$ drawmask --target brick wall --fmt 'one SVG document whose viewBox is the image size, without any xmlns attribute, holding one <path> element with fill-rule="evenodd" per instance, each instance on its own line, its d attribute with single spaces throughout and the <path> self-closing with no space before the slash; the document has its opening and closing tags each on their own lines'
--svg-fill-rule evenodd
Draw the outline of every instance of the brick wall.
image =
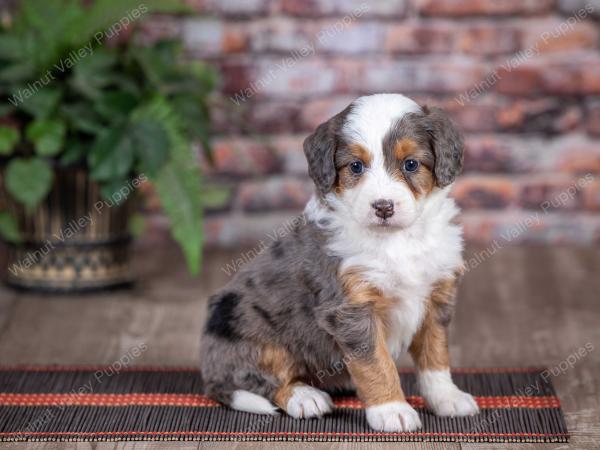
<svg viewBox="0 0 600 450">
<path fill-rule="evenodd" d="M 421 102 L 446 108 L 464 132 L 466 139 L 465 173 L 456 183 L 453 194 L 463 209 L 462 219 L 468 240 L 488 242 L 600 242 L 600 1 L 556 0 L 318 0 L 304 1 L 282 0 L 189 0 L 197 14 L 190 17 L 155 17 L 145 25 L 149 40 L 159 36 L 182 36 L 190 57 L 209 61 L 222 71 L 221 97 L 215 100 L 215 167 L 206 169 L 212 180 L 231 189 L 231 198 L 226 208 L 209 212 L 207 223 L 209 242 L 224 245 L 256 242 L 303 208 L 312 191 L 302 151 L 302 140 L 315 126 L 343 108 L 357 95 L 381 92 L 401 92 Z"/>
</svg>

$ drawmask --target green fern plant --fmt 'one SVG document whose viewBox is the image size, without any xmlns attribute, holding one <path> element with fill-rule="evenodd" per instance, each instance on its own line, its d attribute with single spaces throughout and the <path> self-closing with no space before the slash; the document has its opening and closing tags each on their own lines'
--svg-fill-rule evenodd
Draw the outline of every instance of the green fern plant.
<svg viewBox="0 0 600 450">
<path fill-rule="evenodd" d="M 166 40 L 146 47 L 136 43 L 135 34 L 130 39 L 107 43 L 107 30 L 123 30 L 124 21 L 134 26 L 145 15 L 155 12 L 181 12 L 186 10 L 179 0 L 96 0 L 86 7 L 80 0 L 24 0 L 10 24 L 0 28 L 0 94 L 5 99 L 0 106 L 0 157 L 3 161 L 5 191 L 32 212 L 47 195 L 53 183 L 53 165 L 86 164 L 92 178 L 100 185 L 102 193 L 108 198 L 133 176 L 143 173 L 155 183 L 165 211 L 170 220 L 172 235 L 182 248 L 190 270 L 194 274 L 199 271 L 202 245 L 202 218 L 203 202 L 200 170 L 191 147 L 192 141 L 199 142 L 209 158 L 209 115 L 207 99 L 215 83 L 215 73 L 203 63 L 182 61 L 180 44 Z M 0 231 L 6 240 L 18 241 L 19 237 L 15 219 L 7 212 L 0 212 Z"/>
</svg>

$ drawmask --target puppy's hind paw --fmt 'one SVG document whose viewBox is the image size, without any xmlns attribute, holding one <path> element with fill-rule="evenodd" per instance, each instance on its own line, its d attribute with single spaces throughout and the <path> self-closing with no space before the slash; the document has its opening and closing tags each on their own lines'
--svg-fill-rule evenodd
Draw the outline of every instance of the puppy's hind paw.
<svg viewBox="0 0 600 450">
<path fill-rule="evenodd" d="M 286 411 L 289 415 L 295 418 L 302 418 L 306 419 L 314 417 L 320 417 L 325 414 L 330 413 L 333 409 L 333 402 L 331 398 L 327 393 L 315 388 L 307 386 L 294 386 L 292 395 L 288 401 Z"/>
<path fill-rule="evenodd" d="M 408 432 L 416 430 L 422 426 L 418 413 L 406 402 L 392 402 L 369 407 L 366 410 L 366 416 L 370 427 L 378 431 L 393 432 Z"/>
</svg>

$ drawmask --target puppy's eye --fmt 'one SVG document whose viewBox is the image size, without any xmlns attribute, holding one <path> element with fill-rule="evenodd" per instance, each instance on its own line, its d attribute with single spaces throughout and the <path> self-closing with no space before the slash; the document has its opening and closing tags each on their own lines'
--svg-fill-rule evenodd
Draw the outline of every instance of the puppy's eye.
<svg viewBox="0 0 600 450">
<path fill-rule="evenodd" d="M 404 169 L 408 172 L 413 172 L 417 170 L 419 166 L 419 162 L 416 160 L 412 159 L 408 159 L 404 161 Z"/>
<path fill-rule="evenodd" d="M 356 174 L 361 174 L 364 170 L 364 166 L 362 162 L 360 161 L 355 161 L 349 164 L 349 166 L 351 171 Z"/>
</svg>

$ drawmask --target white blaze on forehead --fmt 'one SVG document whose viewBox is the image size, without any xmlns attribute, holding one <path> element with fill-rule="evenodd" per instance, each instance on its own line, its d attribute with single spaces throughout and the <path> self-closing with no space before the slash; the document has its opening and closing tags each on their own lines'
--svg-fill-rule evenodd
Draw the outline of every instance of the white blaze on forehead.
<svg viewBox="0 0 600 450">
<path fill-rule="evenodd" d="M 399 94 L 376 94 L 358 98 L 352 105 L 352 109 L 343 126 L 343 135 L 348 138 L 350 142 L 360 144 L 371 152 L 376 160 L 383 159 L 382 148 L 383 139 L 395 122 L 408 113 L 421 111 L 419 105 L 409 98 Z"/>
</svg>

